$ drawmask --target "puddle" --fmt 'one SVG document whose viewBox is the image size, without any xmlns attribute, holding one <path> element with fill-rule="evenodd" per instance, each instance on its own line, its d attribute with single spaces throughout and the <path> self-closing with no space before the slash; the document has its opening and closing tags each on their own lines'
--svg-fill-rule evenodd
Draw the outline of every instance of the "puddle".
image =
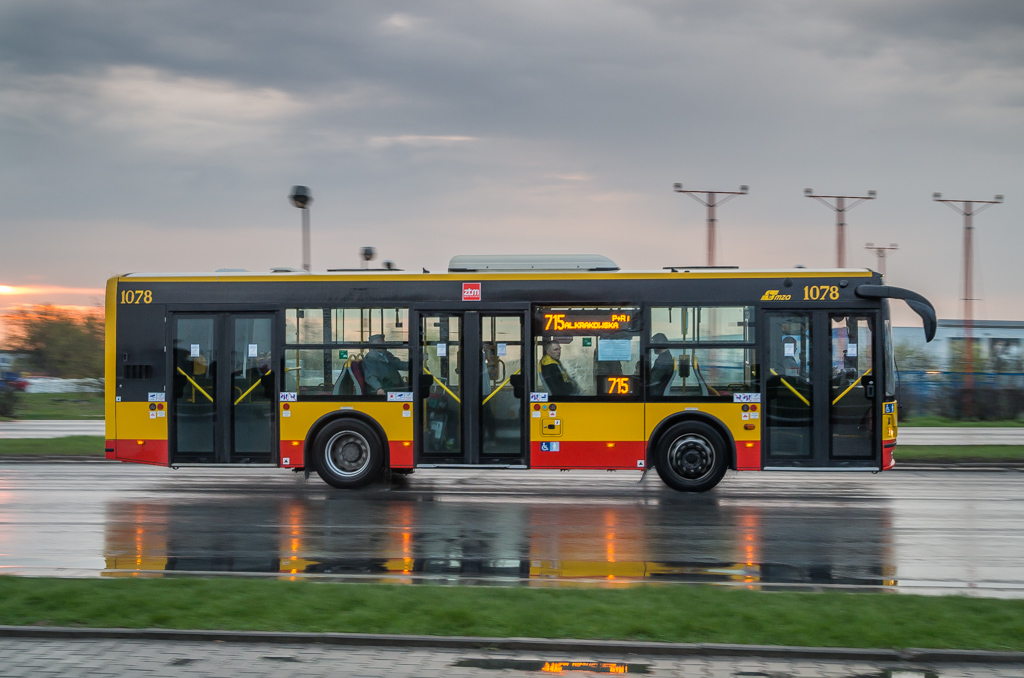
<svg viewBox="0 0 1024 678">
<path fill-rule="evenodd" d="M 454 667 L 462 667 L 492 670 L 513 670 L 550 673 L 570 673 L 574 672 L 587 673 L 620 674 L 648 674 L 649 664 L 629 664 L 609 662 L 589 662 L 499 659 L 463 659 L 455 663 Z"/>
</svg>

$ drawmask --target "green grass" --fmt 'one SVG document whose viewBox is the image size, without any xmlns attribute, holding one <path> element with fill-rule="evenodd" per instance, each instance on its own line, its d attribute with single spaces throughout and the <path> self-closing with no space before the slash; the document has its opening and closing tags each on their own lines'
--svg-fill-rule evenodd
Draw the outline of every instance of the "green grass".
<svg viewBox="0 0 1024 678">
<path fill-rule="evenodd" d="M 941 462 L 970 460 L 987 461 L 1024 461 L 1024 445 L 972 445 L 968 446 L 956 445 L 898 445 L 895 452 L 895 461 L 934 461 Z"/>
<path fill-rule="evenodd" d="M 56 419 L 61 420 L 104 419 L 104 393 L 66 393 L 62 394 L 18 393 L 13 419 L 25 420 Z"/>
<path fill-rule="evenodd" d="M 29 456 L 74 456 L 103 458 L 105 454 L 105 439 L 101 436 L 68 436 L 59 438 L 47 439 L 0 439 L 0 458 L 10 455 Z"/>
<path fill-rule="evenodd" d="M 1024 650 L 1024 600 L 1006 600 L 855 593 L 771 593 L 700 586 L 646 586 L 615 590 L 601 589 L 456 588 L 427 585 L 412 586 L 218 579 L 142 579 L 72 580 L 7 577 L 0 577 L 0 624 L 104 627 L 382 633 L 473 636 L 608 639 L 820 646 L 901 648 L 906 647 Z"/>
<path fill-rule="evenodd" d="M 979 427 L 983 428 L 992 427 L 1024 427 L 1024 419 L 982 421 L 974 420 L 961 420 L 929 415 L 904 419 L 900 416 L 899 427 Z"/>
</svg>

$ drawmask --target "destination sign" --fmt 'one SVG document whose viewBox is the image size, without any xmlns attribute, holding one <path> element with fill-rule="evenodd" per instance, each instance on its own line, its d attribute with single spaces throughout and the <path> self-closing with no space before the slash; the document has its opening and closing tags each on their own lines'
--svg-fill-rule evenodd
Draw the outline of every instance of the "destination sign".
<svg viewBox="0 0 1024 678">
<path fill-rule="evenodd" d="M 638 326 L 640 315 L 638 309 L 611 309 L 606 311 L 592 310 L 577 311 L 567 310 L 543 309 L 537 313 L 535 320 L 535 331 L 552 336 L 581 335 L 594 335 L 622 331 L 635 331 Z"/>
</svg>

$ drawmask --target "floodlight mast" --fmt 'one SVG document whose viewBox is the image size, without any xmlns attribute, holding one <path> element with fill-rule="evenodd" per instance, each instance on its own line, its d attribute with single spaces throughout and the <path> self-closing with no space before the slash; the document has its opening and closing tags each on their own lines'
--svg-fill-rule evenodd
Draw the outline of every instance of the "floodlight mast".
<svg viewBox="0 0 1024 678">
<path fill-rule="evenodd" d="M 308 272 L 311 270 L 310 253 L 310 236 L 309 213 L 309 206 L 313 200 L 309 187 L 296 185 L 292 187 L 289 197 L 291 203 L 302 211 L 302 233 L 303 269 Z"/>
<path fill-rule="evenodd" d="M 875 251 L 877 258 L 877 271 L 884 276 L 885 274 L 885 260 L 889 251 L 894 251 L 898 249 L 898 245 L 896 243 L 892 243 L 888 246 L 876 246 L 872 242 L 866 243 L 865 249 Z"/>
<path fill-rule="evenodd" d="M 814 198 L 836 212 L 837 240 L 837 268 L 846 268 L 845 229 L 846 225 L 845 216 L 846 211 L 867 200 L 872 200 L 876 198 L 877 192 L 873 190 L 867 191 L 867 195 L 861 196 L 818 195 L 810 188 L 805 188 L 804 193 L 806 197 Z M 846 205 L 846 199 L 854 200 L 852 204 Z M 828 201 L 835 199 L 835 204 Z"/>
<path fill-rule="evenodd" d="M 973 216 L 996 204 L 1002 204 L 1004 195 L 995 195 L 992 200 L 965 200 L 943 199 L 941 193 L 935 191 L 933 201 L 944 203 L 964 217 L 964 261 L 963 265 L 964 285 L 964 337 L 965 365 L 964 414 L 968 417 L 973 416 L 974 362 L 973 337 L 973 237 Z"/>
<path fill-rule="evenodd" d="M 739 195 L 746 195 L 749 191 L 749 186 L 741 185 L 739 191 L 708 191 L 684 190 L 681 183 L 674 183 L 674 192 L 686 194 L 698 202 L 706 206 L 707 210 L 707 265 L 711 267 L 715 266 L 716 252 L 716 237 L 715 230 L 717 221 L 716 214 L 716 207 L 720 206 Z M 722 201 L 716 202 L 718 194 L 726 196 Z M 705 199 L 700 198 L 695 194 L 702 194 L 707 195 Z"/>
</svg>

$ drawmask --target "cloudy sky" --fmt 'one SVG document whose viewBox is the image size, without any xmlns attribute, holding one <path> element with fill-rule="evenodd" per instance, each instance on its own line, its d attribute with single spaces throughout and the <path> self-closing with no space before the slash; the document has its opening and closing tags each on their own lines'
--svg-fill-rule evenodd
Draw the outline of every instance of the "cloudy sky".
<svg viewBox="0 0 1024 678">
<path fill-rule="evenodd" d="M 976 314 L 992 319 L 1024 319 L 1019 273 L 1024 242 L 1024 3 L 1017 0 L 698 1 L 520 0 L 513 2 L 158 0 L 132 2 L 4 0 L 0 13 L 0 307 L 26 303 L 94 304 L 107 276 L 130 271 L 202 271 L 225 267 L 259 270 L 301 263 L 300 214 L 286 199 L 293 183 L 312 187 L 313 269 L 358 266 L 358 248 L 369 245 L 404 269 L 444 269 L 452 254 L 591 252 L 609 255 L 626 269 L 705 263 L 704 208 L 671 187 L 718 190 L 751 189 L 720 209 L 718 262 L 748 267 L 831 266 L 835 263 L 835 214 L 802 192 L 879 194 L 848 213 L 848 265 L 875 266 L 865 242 L 900 245 L 887 261 L 889 281 L 925 293 L 947 319 L 962 314 L 962 217 L 930 199 L 935 190 L 956 199 L 1007 199 L 976 219 Z"/>
</svg>

